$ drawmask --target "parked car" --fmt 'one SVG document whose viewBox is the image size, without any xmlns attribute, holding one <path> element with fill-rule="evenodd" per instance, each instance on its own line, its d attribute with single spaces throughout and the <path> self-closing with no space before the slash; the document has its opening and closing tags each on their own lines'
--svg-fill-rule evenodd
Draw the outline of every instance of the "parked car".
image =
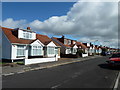
<svg viewBox="0 0 120 90">
<path fill-rule="evenodd" d="M 120 53 L 115 53 L 117 54 L 113 54 L 110 58 L 109 56 L 109 60 L 106 62 L 111 66 L 120 66 Z"/>
</svg>

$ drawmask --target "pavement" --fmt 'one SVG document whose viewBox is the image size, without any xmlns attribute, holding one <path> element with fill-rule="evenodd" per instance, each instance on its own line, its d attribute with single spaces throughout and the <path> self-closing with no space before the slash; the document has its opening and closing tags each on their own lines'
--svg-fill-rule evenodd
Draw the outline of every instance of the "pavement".
<svg viewBox="0 0 120 90">
<path fill-rule="evenodd" d="M 37 64 L 25 65 L 18 65 L 13 67 L 9 66 L 0 67 L 1 69 L 2 67 L 2 73 L 0 73 L 2 76 L 6 76 L 16 74 L 23 73 L 29 71 L 37 70 L 53 67 L 63 65 L 72 63 L 77 62 L 88 60 L 94 58 L 101 57 L 103 56 L 99 56 L 98 55 L 94 56 L 82 57 L 84 58 L 80 57 L 82 58 L 71 58 L 63 59 L 53 62 L 41 63 Z"/>
</svg>

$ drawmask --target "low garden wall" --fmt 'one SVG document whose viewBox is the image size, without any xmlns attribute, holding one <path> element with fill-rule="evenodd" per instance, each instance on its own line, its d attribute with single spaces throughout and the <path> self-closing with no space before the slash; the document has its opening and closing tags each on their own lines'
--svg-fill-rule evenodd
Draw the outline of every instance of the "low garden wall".
<svg viewBox="0 0 120 90">
<path fill-rule="evenodd" d="M 82 52 L 82 57 L 87 57 L 89 55 L 87 54 L 83 54 Z"/>
<path fill-rule="evenodd" d="M 50 57 L 52 58 L 39 58 L 27 59 L 24 60 L 24 64 L 26 65 L 39 63 L 49 62 L 58 61 L 58 58 L 54 57 Z"/>
</svg>

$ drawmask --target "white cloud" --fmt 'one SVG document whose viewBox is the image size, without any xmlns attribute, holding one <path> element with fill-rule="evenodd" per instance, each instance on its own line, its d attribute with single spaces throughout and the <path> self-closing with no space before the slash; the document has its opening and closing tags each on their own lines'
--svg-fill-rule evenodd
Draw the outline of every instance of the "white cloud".
<svg viewBox="0 0 120 90">
<path fill-rule="evenodd" d="M 24 20 L 14 21 L 14 20 L 10 18 L 2 22 L 3 26 L 12 27 L 16 28 L 17 27 L 25 27 L 25 25 L 33 27 L 31 28 L 38 31 L 42 31 L 46 33 L 53 33 L 56 35 L 69 34 L 74 36 L 72 37 L 80 37 L 79 41 L 80 40 L 85 41 L 89 40 L 88 41 L 95 39 L 93 38 L 98 38 L 100 41 L 105 40 L 112 41 L 115 47 L 116 44 L 117 46 L 118 36 L 118 3 L 116 2 L 79 2 L 75 3 L 68 13 L 64 16 L 53 16 L 48 19 L 44 21 L 43 22 L 38 20 L 34 20 L 34 21 L 27 24 L 26 20 Z M 115 40 L 112 40 L 113 39 Z"/>
<path fill-rule="evenodd" d="M 25 28 L 23 27 L 27 26 L 27 21 L 25 20 L 14 20 L 11 18 L 9 18 L 7 19 L 2 22 L 2 26 L 4 27 L 15 28 L 19 28 L 17 27 L 21 28 Z"/>
</svg>

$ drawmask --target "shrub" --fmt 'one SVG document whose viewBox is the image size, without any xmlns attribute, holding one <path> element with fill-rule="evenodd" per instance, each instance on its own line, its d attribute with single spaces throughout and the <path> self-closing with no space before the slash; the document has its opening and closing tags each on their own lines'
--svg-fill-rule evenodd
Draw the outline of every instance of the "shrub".
<svg viewBox="0 0 120 90">
<path fill-rule="evenodd" d="M 78 50 L 77 53 L 77 55 L 82 56 L 82 53 L 84 53 L 83 50 Z"/>
</svg>

